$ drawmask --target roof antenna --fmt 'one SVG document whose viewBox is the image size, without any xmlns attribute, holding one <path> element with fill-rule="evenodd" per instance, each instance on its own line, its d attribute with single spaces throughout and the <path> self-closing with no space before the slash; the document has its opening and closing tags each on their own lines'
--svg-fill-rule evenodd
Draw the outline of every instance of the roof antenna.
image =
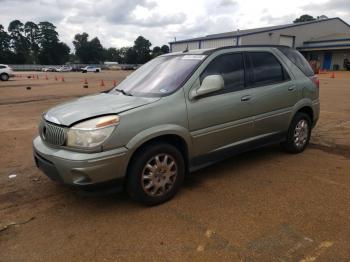
<svg viewBox="0 0 350 262">
<path fill-rule="evenodd" d="M 188 43 L 187 46 L 185 50 L 182 52 L 185 53 L 189 51 Z"/>
</svg>

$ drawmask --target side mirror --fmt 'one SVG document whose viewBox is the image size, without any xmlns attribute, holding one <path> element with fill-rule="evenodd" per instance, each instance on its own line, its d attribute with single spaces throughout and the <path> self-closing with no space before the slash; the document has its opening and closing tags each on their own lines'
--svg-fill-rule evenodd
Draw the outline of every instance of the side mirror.
<svg viewBox="0 0 350 262">
<path fill-rule="evenodd" d="M 224 81 L 222 76 L 220 75 L 209 75 L 204 78 L 200 87 L 196 90 L 194 90 L 194 92 L 192 95 L 192 97 L 198 97 L 214 92 L 221 90 L 224 88 Z"/>
</svg>

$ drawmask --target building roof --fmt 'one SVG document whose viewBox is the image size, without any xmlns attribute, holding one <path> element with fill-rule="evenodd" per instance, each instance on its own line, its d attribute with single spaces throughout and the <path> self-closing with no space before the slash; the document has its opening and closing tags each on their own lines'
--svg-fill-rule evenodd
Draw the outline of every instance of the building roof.
<svg viewBox="0 0 350 262">
<path fill-rule="evenodd" d="M 350 25 L 340 18 L 336 17 L 334 18 L 322 19 L 318 20 L 303 22 L 287 24 L 283 25 L 264 27 L 252 29 L 240 30 L 216 34 L 207 35 L 207 36 L 188 39 L 170 42 L 170 44 L 177 43 L 192 42 L 202 40 L 218 39 L 223 38 L 234 37 L 248 35 L 266 32 L 272 31 L 289 28 L 293 27 L 302 26 L 308 24 L 319 23 L 328 21 L 333 20 L 339 20 L 345 24 L 350 27 Z"/>
<path fill-rule="evenodd" d="M 265 48 L 289 49 L 291 47 L 283 45 L 270 45 L 263 44 L 259 45 L 245 45 L 235 46 L 237 45 L 231 46 L 226 46 L 214 48 L 200 49 L 193 49 L 186 51 L 180 51 L 169 53 L 162 55 L 163 56 L 183 55 L 208 55 L 216 51 L 226 49 L 242 49 L 242 48 L 246 49 Z"/>
</svg>

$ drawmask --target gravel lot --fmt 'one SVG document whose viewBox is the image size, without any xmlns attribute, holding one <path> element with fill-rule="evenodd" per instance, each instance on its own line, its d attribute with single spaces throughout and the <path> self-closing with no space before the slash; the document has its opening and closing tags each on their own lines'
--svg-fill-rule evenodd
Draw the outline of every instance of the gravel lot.
<svg viewBox="0 0 350 262">
<path fill-rule="evenodd" d="M 16 78 L 8 82 L 0 82 L 0 261 L 132 261 L 136 260 L 149 261 L 304 261 L 350 261 L 350 72 L 336 72 L 336 79 L 331 79 L 329 74 L 321 74 L 321 118 L 313 132 L 311 144 L 303 154 L 291 155 L 281 152 L 278 146 L 264 148 L 235 157 L 192 174 L 186 181 L 181 191 L 172 201 L 157 207 L 147 208 L 132 202 L 124 193 L 107 196 L 84 196 L 74 189 L 55 184 L 43 175 L 35 166 L 32 155 L 32 139 L 37 135 L 37 124 L 41 114 L 50 107 L 76 97 L 105 90 L 112 87 L 112 80 L 120 81 L 130 72 L 116 71 L 96 74 L 66 73 L 47 73 L 49 80 L 45 80 L 45 73 L 38 73 L 39 79 Z M 86 76 L 90 88 L 83 88 L 83 81 Z M 104 87 L 99 86 L 104 79 Z"/>
</svg>

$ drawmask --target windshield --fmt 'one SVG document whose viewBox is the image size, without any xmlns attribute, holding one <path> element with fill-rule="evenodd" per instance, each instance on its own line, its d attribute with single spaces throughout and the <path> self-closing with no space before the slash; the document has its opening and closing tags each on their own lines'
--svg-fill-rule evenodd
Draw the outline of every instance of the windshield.
<svg viewBox="0 0 350 262">
<path fill-rule="evenodd" d="M 164 56 L 155 58 L 141 67 L 130 75 L 115 88 L 110 91 L 113 92 L 120 92 L 121 89 L 124 94 L 136 96 L 163 96 L 176 91 L 199 64 L 206 56 L 202 55 L 177 55 L 175 56 Z"/>
</svg>

